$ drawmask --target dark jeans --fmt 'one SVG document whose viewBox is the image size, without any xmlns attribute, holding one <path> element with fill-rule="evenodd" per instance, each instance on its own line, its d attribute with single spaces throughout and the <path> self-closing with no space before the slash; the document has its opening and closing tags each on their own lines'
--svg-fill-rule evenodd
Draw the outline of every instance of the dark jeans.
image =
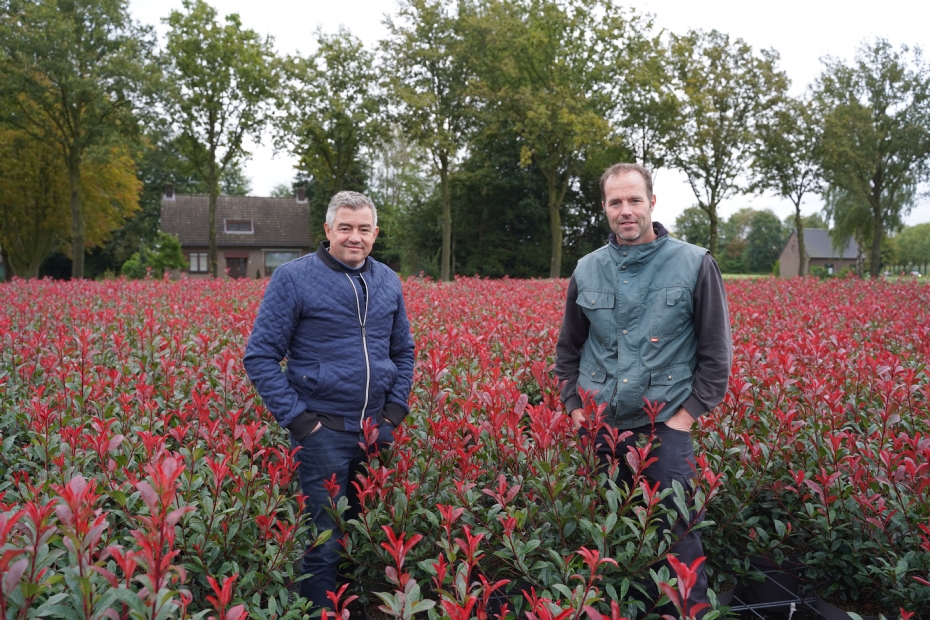
<svg viewBox="0 0 930 620">
<path fill-rule="evenodd" d="M 361 432 L 336 431 L 322 426 L 300 441 L 291 440 L 291 448 L 301 447 L 295 457 L 298 463 L 298 475 L 302 492 L 305 497 L 305 509 L 318 533 L 333 529 L 333 534 L 324 544 L 317 547 L 308 546 L 294 573 L 310 575 L 300 582 L 299 594 L 312 601 L 315 607 L 333 607 L 325 593 L 337 590 L 336 585 L 342 534 L 334 520 L 326 510 L 331 500 L 329 492 L 323 485 L 335 474 L 340 491 L 332 501 L 337 504 L 342 496 L 348 496 L 350 509 L 343 516 L 344 520 L 358 517 L 359 505 L 356 489 L 352 483 L 366 461 L 367 457 Z M 390 423 L 384 422 L 379 425 L 378 445 L 383 448 L 393 442 L 393 429 Z"/>
<path fill-rule="evenodd" d="M 689 432 L 672 429 L 661 422 L 655 425 L 655 436 L 658 441 L 649 455 L 658 459 L 642 472 L 651 483 L 660 483 L 659 492 L 672 487 L 673 480 L 678 480 L 688 494 L 692 488 L 695 475 L 693 446 Z M 700 520 L 691 507 L 690 523 L 683 521 L 672 501 L 674 496 L 670 495 L 661 503 L 679 518 L 670 527 L 676 541 L 669 551 L 687 565 L 704 555 L 699 530 L 688 529 L 690 524 L 696 524 Z M 614 454 L 599 433 L 596 446 L 601 468 L 606 471 L 608 457 L 615 456 L 619 461 L 617 483 L 621 488 L 624 484 L 631 485 L 633 474 L 628 467 L 625 457 L 628 447 L 636 445 L 641 438 L 650 436 L 653 427 L 648 425 L 631 429 L 632 435 L 617 445 Z M 707 578 L 703 563 L 699 569 L 699 575 L 690 595 L 689 606 L 707 602 Z M 659 598 L 658 588 L 651 581 L 645 584 L 650 593 L 652 599 L 646 602 L 647 612 Z M 653 610 L 661 614 L 667 614 L 678 617 L 673 605 L 668 604 Z M 670 574 L 674 577 L 674 571 L 669 567 Z M 669 566 L 664 560 L 662 565 Z"/>
</svg>

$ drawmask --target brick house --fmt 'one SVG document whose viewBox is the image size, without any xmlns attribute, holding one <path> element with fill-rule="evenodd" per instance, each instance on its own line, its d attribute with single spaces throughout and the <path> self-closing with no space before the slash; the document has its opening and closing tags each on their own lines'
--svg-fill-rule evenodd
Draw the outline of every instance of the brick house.
<svg viewBox="0 0 930 620">
<path fill-rule="evenodd" d="M 269 277 L 276 266 L 311 252 L 309 207 L 304 195 L 290 198 L 239 196 L 221 196 L 217 198 L 216 221 L 217 260 L 219 272 L 234 278 Z M 185 258 L 189 263 L 188 273 L 190 277 L 209 277 L 208 242 L 209 196 L 175 194 L 172 186 L 167 185 L 162 196 L 160 226 L 161 231 L 173 234 L 179 238 Z"/>
<path fill-rule="evenodd" d="M 808 268 L 815 266 L 824 267 L 830 274 L 836 274 L 846 267 L 855 267 L 859 256 L 859 249 L 855 240 L 850 240 L 841 254 L 833 249 L 832 242 L 827 229 L 804 228 L 804 241 L 806 253 L 809 259 Z M 789 278 L 798 275 L 800 260 L 796 231 L 792 231 L 778 259 L 779 263 L 779 275 L 783 278 Z"/>
</svg>

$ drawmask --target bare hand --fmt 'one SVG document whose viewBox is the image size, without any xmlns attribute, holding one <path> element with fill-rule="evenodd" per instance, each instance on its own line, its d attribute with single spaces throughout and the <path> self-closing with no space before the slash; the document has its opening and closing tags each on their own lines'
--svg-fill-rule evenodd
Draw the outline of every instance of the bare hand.
<svg viewBox="0 0 930 620">
<path fill-rule="evenodd" d="M 690 432 L 695 420 L 688 411 L 688 410 L 682 407 L 666 423 L 667 426 L 675 430 L 686 432 Z"/>
<path fill-rule="evenodd" d="M 582 408 L 578 408 L 573 410 L 570 414 L 573 424 L 573 429 L 576 431 L 581 428 L 585 421 L 586 421 L 586 417 Z"/>
</svg>

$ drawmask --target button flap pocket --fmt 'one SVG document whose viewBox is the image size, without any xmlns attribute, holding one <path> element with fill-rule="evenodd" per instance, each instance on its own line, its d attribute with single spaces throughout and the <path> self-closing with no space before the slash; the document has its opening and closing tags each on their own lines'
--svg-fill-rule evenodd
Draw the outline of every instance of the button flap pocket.
<svg viewBox="0 0 930 620">
<path fill-rule="evenodd" d="M 667 305 L 672 306 L 677 304 L 681 298 L 683 292 L 681 288 L 667 288 Z"/>
<path fill-rule="evenodd" d="M 612 293 L 607 293 L 595 291 L 579 291 L 576 302 L 581 307 L 589 309 L 605 309 L 614 307 L 615 295 Z"/>
<path fill-rule="evenodd" d="M 581 374 L 583 375 L 592 382 L 601 383 L 605 381 L 607 373 L 605 369 L 594 364 L 585 364 L 583 368 L 580 369 Z"/>
<path fill-rule="evenodd" d="M 683 380 L 690 378 L 692 376 L 692 372 L 687 364 L 681 364 L 664 369 L 652 371 L 650 381 L 652 385 L 671 385 Z"/>
</svg>

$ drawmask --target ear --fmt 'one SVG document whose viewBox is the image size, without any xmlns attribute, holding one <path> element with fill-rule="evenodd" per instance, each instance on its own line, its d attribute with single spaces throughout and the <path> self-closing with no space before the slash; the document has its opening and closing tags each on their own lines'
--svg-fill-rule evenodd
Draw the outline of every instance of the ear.
<svg viewBox="0 0 930 620">
<path fill-rule="evenodd" d="M 651 200 L 650 208 L 650 212 L 653 210 L 656 204 L 656 199 L 657 197 L 654 193 Z"/>
</svg>

